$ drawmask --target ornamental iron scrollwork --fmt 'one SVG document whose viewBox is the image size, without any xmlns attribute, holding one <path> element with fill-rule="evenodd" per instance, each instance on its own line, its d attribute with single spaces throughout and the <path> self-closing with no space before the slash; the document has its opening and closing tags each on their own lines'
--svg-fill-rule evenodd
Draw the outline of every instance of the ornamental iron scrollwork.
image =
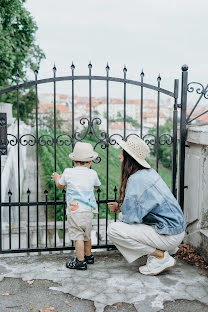
<svg viewBox="0 0 208 312">
<path fill-rule="evenodd" d="M 162 145 L 166 145 L 164 144 L 171 145 L 173 142 L 173 137 L 171 136 L 172 135 L 167 133 L 165 134 L 160 135 L 159 140 L 159 144 Z"/>
<path fill-rule="evenodd" d="M 8 133 L 7 136 L 7 145 L 9 145 L 13 146 L 17 145 L 18 141 L 17 137 L 15 135 L 11 134 Z M 13 137 L 13 139 L 9 139 L 9 136 Z"/>
<path fill-rule="evenodd" d="M 189 93 L 193 93 L 195 91 L 199 96 L 196 102 L 186 120 L 187 124 L 189 124 L 193 121 L 207 113 L 208 113 L 208 110 L 205 110 L 205 111 L 201 113 L 196 116 L 193 116 L 192 120 L 191 117 L 202 99 L 202 98 L 207 99 L 208 99 L 208 83 L 205 88 L 201 83 L 197 82 L 192 82 L 187 85 L 187 90 Z"/>
<path fill-rule="evenodd" d="M 196 82 L 192 82 L 188 84 L 187 87 L 187 91 L 191 93 L 195 91 L 196 91 L 197 94 L 204 94 L 205 90 L 204 91 L 204 86 L 200 83 Z M 198 88 L 197 86 L 198 84 Z"/>
<path fill-rule="evenodd" d="M 20 144 L 23 146 L 28 146 L 26 145 L 33 146 L 36 144 L 37 140 L 35 136 L 31 134 L 24 134 L 26 135 L 22 135 L 19 140 Z M 23 140 L 22 142 L 22 140 L 25 136 L 26 138 Z M 29 136 L 33 138 L 28 138 L 26 137 L 29 137 Z"/>
<path fill-rule="evenodd" d="M 152 145 L 152 146 L 156 144 L 156 136 L 152 134 L 146 134 L 143 138 L 143 139 L 147 145 Z"/>
<path fill-rule="evenodd" d="M 39 145 L 42 146 L 48 145 L 51 146 L 54 144 L 54 139 L 51 135 L 47 134 L 43 134 L 45 135 L 40 136 L 38 142 L 39 140 Z M 48 138 L 48 139 L 45 138 L 49 137 Z"/>
<path fill-rule="evenodd" d="M 66 134 L 62 134 L 58 136 L 57 139 L 57 145 L 60 146 L 67 145 L 65 146 L 70 146 L 72 143 L 72 137 L 70 135 Z M 65 137 L 66 137 L 66 139 L 62 139 Z"/>
<path fill-rule="evenodd" d="M 81 134 L 80 132 L 75 132 L 74 137 L 77 141 L 81 141 L 85 139 L 87 135 L 90 131 L 90 122 L 88 118 L 84 117 L 80 119 L 80 124 L 84 126 L 86 123 L 87 121 L 87 127 L 86 131 L 82 137 L 81 136 L 80 138 Z"/>
</svg>

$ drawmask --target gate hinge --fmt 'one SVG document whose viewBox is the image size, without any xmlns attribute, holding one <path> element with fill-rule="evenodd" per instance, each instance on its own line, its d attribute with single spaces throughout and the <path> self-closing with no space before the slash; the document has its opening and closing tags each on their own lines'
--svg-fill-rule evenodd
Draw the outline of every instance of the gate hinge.
<svg viewBox="0 0 208 312">
<path fill-rule="evenodd" d="M 180 108 L 183 106 L 181 104 L 177 104 L 177 107 Z"/>
<path fill-rule="evenodd" d="M 188 186 L 184 186 L 184 189 L 188 189 Z"/>
<path fill-rule="evenodd" d="M 1 156 L 2 155 L 7 155 L 7 114 L 5 113 L 0 113 L 0 158 Z"/>
</svg>

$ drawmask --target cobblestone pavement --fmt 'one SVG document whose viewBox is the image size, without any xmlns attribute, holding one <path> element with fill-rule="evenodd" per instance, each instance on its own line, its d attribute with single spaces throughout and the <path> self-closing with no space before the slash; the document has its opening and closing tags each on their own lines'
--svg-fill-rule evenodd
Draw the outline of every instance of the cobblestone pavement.
<svg viewBox="0 0 208 312">
<path fill-rule="evenodd" d="M 129 265 L 117 251 L 108 251 L 110 252 L 95 253 L 96 261 L 94 265 L 88 265 L 88 271 L 83 271 L 69 270 L 65 268 L 65 263 L 72 255 L 72 253 L 32 255 L 4 257 L 0 257 L 0 312 L 21 312 L 30 311 L 37 312 L 42 308 L 48 304 L 54 308 L 54 312 L 63 312 L 67 311 L 80 312 L 90 312 L 95 311 L 99 312 L 124 311 L 131 312 L 135 311 L 142 312 L 170 312 L 174 311 L 181 312 L 204 312 L 208 311 L 208 272 L 179 261 L 176 267 L 155 277 L 142 276 L 138 271 L 138 267 L 146 262 L 145 257 Z M 31 284 L 27 282 L 35 280 Z"/>
</svg>

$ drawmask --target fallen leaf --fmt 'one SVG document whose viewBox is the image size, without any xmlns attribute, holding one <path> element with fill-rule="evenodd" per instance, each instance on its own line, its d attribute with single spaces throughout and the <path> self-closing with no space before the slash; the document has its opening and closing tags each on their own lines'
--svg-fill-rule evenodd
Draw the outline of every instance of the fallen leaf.
<svg viewBox="0 0 208 312">
<path fill-rule="evenodd" d="M 34 309 L 32 308 L 27 309 L 30 311 L 31 311 Z"/>
<path fill-rule="evenodd" d="M 30 285 L 32 285 L 34 282 L 34 280 L 29 280 L 26 282 Z"/>
<path fill-rule="evenodd" d="M 72 307 L 71 303 L 69 301 L 65 301 L 65 304 L 71 307 Z"/>
<path fill-rule="evenodd" d="M 11 295 L 7 290 L 6 292 L 1 295 L 3 296 L 7 296 Z"/>
<path fill-rule="evenodd" d="M 179 244 L 179 249 L 176 254 L 178 258 L 186 261 L 190 264 L 194 265 L 203 269 L 208 269 L 208 265 L 205 262 L 202 256 L 201 256 L 192 248 L 187 244 L 181 244 L 180 246 Z"/>
<path fill-rule="evenodd" d="M 119 307 L 120 307 L 124 304 L 122 302 L 118 302 L 117 305 Z"/>
<path fill-rule="evenodd" d="M 55 308 L 47 304 L 48 305 L 46 305 L 42 308 L 38 311 L 40 312 L 50 312 L 55 311 Z"/>
</svg>

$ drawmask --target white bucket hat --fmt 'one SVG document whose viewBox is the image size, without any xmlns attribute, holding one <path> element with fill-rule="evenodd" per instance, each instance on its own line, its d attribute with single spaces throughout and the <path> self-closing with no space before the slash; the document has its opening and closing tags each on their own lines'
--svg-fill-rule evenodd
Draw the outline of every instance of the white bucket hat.
<svg viewBox="0 0 208 312">
<path fill-rule="evenodd" d="M 69 158 L 76 161 L 81 161 L 85 162 L 93 160 L 97 158 L 98 157 L 98 153 L 96 151 L 95 153 L 92 146 L 90 143 L 78 142 L 75 145 L 73 152 L 69 154 Z"/>
<path fill-rule="evenodd" d="M 147 163 L 145 159 L 148 155 L 150 151 L 149 147 L 148 146 L 142 139 L 135 135 L 131 135 L 127 141 L 126 141 L 119 139 L 117 141 L 118 144 L 131 156 L 140 164 L 144 167 L 147 168 L 151 168 L 151 166 Z"/>
</svg>

